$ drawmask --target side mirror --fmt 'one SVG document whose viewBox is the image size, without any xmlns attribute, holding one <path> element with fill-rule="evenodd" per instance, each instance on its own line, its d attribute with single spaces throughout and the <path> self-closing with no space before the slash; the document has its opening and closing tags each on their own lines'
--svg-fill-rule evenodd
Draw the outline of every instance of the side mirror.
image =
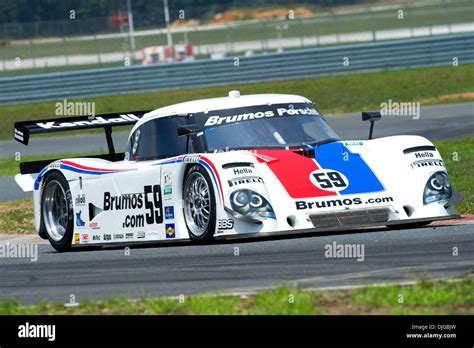
<svg viewBox="0 0 474 348">
<path fill-rule="evenodd" d="M 196 124 L 188 124 L 190 125 L 179 126 L 177 129 L 178 136 L 185 136 L 194 135 L 199 133 L 203 131 L 203 129 L 199 126 Z"/>
<path fill-rule="evenodd" d="M 362 121 L 370 121 L 370 128 L 368 140 L 369 138 L 369 140 L 373 138 L 373 136 L 374 122 L 380 119 L 381 119 L 381 113 L 379 112 L 362 112 Z"/>
<path fill-rule="evenodd" d="M 195 135 L 201 132 L 203 132 L 203 128 L 202 128 L 196 124 L 188 124 L 190 125 L 179 126 L 177 129 L 178 136 L 185 136 L 187 137 L 186 142 L 186 154 L 190 153 L 189 152 L 190 145 L 191 141 L 191 135 Z"/>
</svg>

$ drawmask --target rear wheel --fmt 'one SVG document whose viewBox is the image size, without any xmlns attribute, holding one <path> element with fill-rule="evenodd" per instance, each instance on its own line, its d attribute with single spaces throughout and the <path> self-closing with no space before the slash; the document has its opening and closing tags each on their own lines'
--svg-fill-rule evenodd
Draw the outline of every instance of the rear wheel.
<svg viewBox="0 0 474 348">
<path fill-rule="evenodd" d="M 191 239 L 196 242 L 206 242 L 212 240 L 215 231 L 216 213 L 215 199 L 213 187 L 209 176 L 206 170 L 201 165 L 193 165 L 188 171 L 185 177 L 183 189 L 184 211 L 185 220 Z"/>
<path fill-rule="evenodd" d="M 71 192 L 67 181 L 62 174 L 53 171 L 45 180 L 41 201 L 41 213 L 42 221 L 46 235 L 51 244 L 57 251 L 62 252 L 67 251 L 71 249 L 71 245 L 73 233 L 73 208 Z"/>
</svg>

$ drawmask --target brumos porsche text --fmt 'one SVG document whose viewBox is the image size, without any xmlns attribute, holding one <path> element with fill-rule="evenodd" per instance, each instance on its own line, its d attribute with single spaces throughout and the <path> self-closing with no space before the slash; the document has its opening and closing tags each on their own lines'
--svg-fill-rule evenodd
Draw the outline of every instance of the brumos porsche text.
<svg viewBox="0 0 474 348">
<path fill-rule="evenodd" d="M 136 210 L 146 209 L 146 213 L 130 214 L 126 216 L 123 223 L 123 227 L 143 227 L 145 223 L 149 225 L 154 224 L 159 224 L 163 222 L 162 206 L 161 199 L 161 192 L 160 185 L 148 185 L 144 187 L 144 192 L 140 193 L 131 193 L 114 196 L 109 192 L 104 192 L 103 211 Z"/>
<path fill-rule="evenodd" d="M 312 115 L 316 116 L 320 114 L 314 109 L 307 107 L 305 108 L 293 108 L 277 108 L 276 111 L 272 110 L 261 111 L 253 113 L 254 112 L 245 113 L 236 115 L 228 116 L 211 116 L 206 120 L 205 127 L 210 126 L 233 123 L 238 122 L 249 120 L 264 118 L 270 118 L 276 116 L 283 116 L 306 115 Z"/>
</svg>

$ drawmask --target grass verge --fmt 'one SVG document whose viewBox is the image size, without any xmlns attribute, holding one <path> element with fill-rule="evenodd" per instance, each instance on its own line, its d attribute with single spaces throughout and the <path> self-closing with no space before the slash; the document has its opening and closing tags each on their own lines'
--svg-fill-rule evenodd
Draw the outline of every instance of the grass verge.
<svg viewBox="0 0 474 348">
<path fill-rule="evenodd" d="M 20 200 L 9 202 L 0 202 L 0 233 L 17 234 L 27 234 L 34 233 L 34 217 L 32 197 Z"/>
<path fill-rule="evenodd" d="M 456 206 L 457 212 L 463 214 L 470 214 L 474 213 L 474 184 L 473 180 L 474 176 L 474 137 L 463 138 L 465 139 L 440 141 L 434 142 L 445 163 L 452 185 L 462 194 L 463 198 L 462 202 Z"/>
<path fill-rule="evenodd" d="M 334 291 L 304 291 L 296 289 L 284 288 L 261 292 L 255 295 L 227 296 L 190 296 L 181 301 L 177 298 L 156 298 L 143 296 L 137 300 L 116 297 L 106 300 L 87 300 L 74 307 L 65 307 L 64 304 L 51 302 L 30 306 L 23 306 L 16 301 L 7 301 L 0 304 L 0 315 L 52 315 L 79 314 L 152 315 L 156 314 L 177 315 L 310 315 L 333 314 L 402 314 L 406 315 L 419 314 L 474 314 L 474 278 L 468 278 L 460 281 L 421 281 L 409 286 L 394 285 L 378 286 L 370 286 L 352 290 Z"/>
<path fill-rule="evenodd" d="M 325 114 L 351 112 L 373 109 L 380 110 L 380 103 L 389 100 L 409 102 L 414 101 L 423 101 L 422 105 L 431 105 L 448 102 L 474 101 L 473 89 L 474 71 L 474 63 L 455 67 L 446 67 L 426 68 L 351 74 L 347 75 L 302 79 L 290 81 L 279 81 L 233 86 L 224 86 L 138 94 L 103 97 L 80 100 L 96 102 L 96 114 L 153 109 L 181 102 L 198 99 L 226 96 L 229 90 L 238 88 L 242 94 L 277 93 L 300 94 L 314 101 Z M 15 121 L 55 118 L 55 102 L 2 106 L 0 113 L 2 124 L 0 128 L 0 139 L 13 140 L 13 125 Z M 65 132 L 63 134 L 77 134 L 80 132 Z"/>
</svg>

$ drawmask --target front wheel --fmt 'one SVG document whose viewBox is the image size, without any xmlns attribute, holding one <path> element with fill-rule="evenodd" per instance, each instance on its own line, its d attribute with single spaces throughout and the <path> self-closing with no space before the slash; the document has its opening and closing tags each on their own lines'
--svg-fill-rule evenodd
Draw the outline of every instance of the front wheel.
<svg viewBox="0 0 474 348">
<path fill-rule="evenodd" d="M 184 216 L 191 240 L 198 242 L 206 242 L 212 240 L 215 231 L 216 213 L 216 208 L 214 190 L 209 176 L 206 170 L 201 165 L 193 165 L 187 172 L 184 182 L 183 196 L 184 204 Z"/>
<path fill-rule="evenodd" d="M 73 216 L 73 207 L 70 189 L 67 181 L 62 174 L 53 171 L 45 180 L 41 201 L 41 213 L 42 221 L 46 235 L 52 246 L 59 252 L 64 252 L 71 249 L 71 245 L 74 225 Z"/>
</svg>

